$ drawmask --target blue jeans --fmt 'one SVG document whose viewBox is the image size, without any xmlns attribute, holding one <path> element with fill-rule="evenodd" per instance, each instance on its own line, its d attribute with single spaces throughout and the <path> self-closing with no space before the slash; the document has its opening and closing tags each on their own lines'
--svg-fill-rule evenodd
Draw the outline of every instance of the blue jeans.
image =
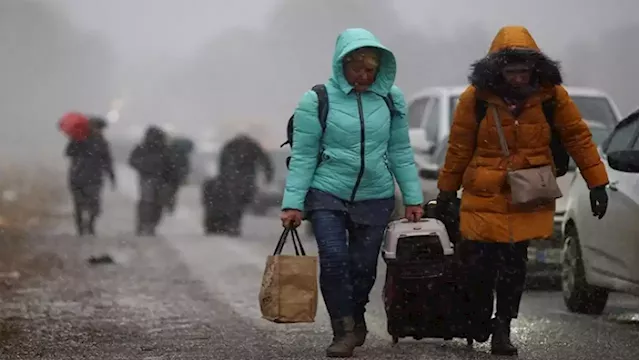
<svg viewBox="0 0 640 360">
<path fill-rule="evenodd" d="M 310 213 L 314 233 L 318 245 L 320 266 L 320 283 L 321 291 L 331 319 L 337 319 L 351 315 L 357 319 L 364 317 L 365 307 L 369 300 L 369 294 L 375 282 L 378 258 L 386 225 L 365 225 L 353 223 L 346 212 L 331 210 L 315 210 Z"/>
</svg>

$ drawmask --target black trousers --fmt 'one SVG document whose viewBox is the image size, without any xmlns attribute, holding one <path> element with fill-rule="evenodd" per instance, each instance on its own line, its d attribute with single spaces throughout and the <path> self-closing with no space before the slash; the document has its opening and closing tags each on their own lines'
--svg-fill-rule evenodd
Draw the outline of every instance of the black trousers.
<svg viewBox="0 0 640 360">
<path fill-rule="evenodd" d="M 468 302 L 470 319 L 475 325 L 486 324 L 490 321 L 493 309 L 495 291 L 496 305 L 495 316 L 500 319 L 509 320 L 517 317 L 524 288 L 526 274 L 528 241 L 512 243 L 492 243 L 464 240 L 458 246 L 458 252 L 466 281 L 466 297 Z"/>
<path fill-rule="evenodd" d="M 89 215 L 94 217 L 99 215 L 101 210 L 101 196 L 102 184 L 97 184 L 79 185 L 71 184 L 70 189 L 73 199 L 74 211 L 77 213 L 87 212 Z"/>
<path fill-rule="evenodd" d="M 165 185 L 164 179 L 156 178 L 146 178 L 140 177 L 139 182 L 139 198 L 137 206 L 137 218 L 136 229 L 137 233 L 146 232 L 154 233 L 161 220 L 164 206 L 166 202 L 163 196 L 164 194 L 162 190 Z"/>
<path fill-rule="evenodd" d="M 101 198 L 102 186 L 101 182 L 96 184 L 84 184 L 80 185 L 76 184 L 70 184 L 70 190 L 73 198 L 74 214 L 74 219 L 77 231 L 80 235 L 86 231 L 93 233 L 94 231 L 95 222 L 100 214 L 101 212 Z"/>
</svg>

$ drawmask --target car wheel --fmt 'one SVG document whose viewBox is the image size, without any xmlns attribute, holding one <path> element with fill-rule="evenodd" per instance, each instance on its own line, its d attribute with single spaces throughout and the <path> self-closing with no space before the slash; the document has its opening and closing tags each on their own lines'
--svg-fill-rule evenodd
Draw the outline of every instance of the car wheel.
<svg viewBox="0 0 640 360">
<path fill-rule="evenodd" d="M 566 307 L 572 312 L 597 315 L 602 313 L 606 305 L 608 297 L 609 290 L 587 284 L 583 262 L 582 262 L 578 236 L 574 233 L 568 233 L 565 237 L 562 258 L 562 270 L 561 275 L 563 296 Z"/>
</svg>

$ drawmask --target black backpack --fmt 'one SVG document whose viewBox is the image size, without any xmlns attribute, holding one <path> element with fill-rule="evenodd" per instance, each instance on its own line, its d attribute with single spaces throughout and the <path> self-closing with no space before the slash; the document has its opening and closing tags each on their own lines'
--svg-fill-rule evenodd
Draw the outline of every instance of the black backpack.
<svg viewBox="0 0 640 360">
<path fill-rule="evenodd" d="M 566 174 L 569 168 L 570 156 L 566 150 L 554 125 L 554 113 L 556 108 L 557 102 L 555 98 L 551 98 L 542 103 L 542 109 L 547 122 L 551 129 L 551 140 L 549 146 L 552 152 L 553 159 L 556 170 L 556 177 L 560 177 Z M 485 117 L 488 105 L 486 101 L 476 98 L 476 120 L 479 125 Z"/>
<path fill-rule="evenodd" d="M 312 87 L 312 90 L 317 94 L 318 100 L 318 119 L 320 123 L 323 135 L 326 129 L 327 120 L 329 109 L 329 99 L 326 87 L 324 84 L 319 84 Z M 288 144 L 291 148 L 293 145 L 293 122 L 294 116 L 292 115 L 288 120 L 286 132 L 287 136 L 287 140 L 280 145 L 281 148 Z M 397 113 L 391 93 L 390 93 L 385 97 L 383 97 L 392 117 Z M 291 156 L 288 156 L 286 160 L 286 165 L 288 170 L 290 164 Z M 318 154 L 319 160 L 320 161 L 321 154 Z"/>
</svg>

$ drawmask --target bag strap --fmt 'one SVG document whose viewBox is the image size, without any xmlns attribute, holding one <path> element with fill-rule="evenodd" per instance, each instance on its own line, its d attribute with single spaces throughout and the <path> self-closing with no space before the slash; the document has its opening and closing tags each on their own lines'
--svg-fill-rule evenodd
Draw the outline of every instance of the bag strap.
<svg viewBox="0 0 640 360">
<path fill-rule="evenodd" d="M 306 256 L 306 253 L 304 249 L 296 229 L 285 228 L 282 232 L 273 254 L 275 256 L 281 254 L 284 246 L 290 233 L 292 239 L 295 251 L 296 256 Z"/>
<path fill-rule="evenodd" d="M 500 144 L 503 154 L 507 159 L 509 166 L 511 165 L 510 158 L 510 153 L 506 139 L 503 130 L 500 117 L 496 106 L 491 106 L 492 110 L 495 124 L 496 124 L 496 130 L 499 138 Z"/>
</svg>

